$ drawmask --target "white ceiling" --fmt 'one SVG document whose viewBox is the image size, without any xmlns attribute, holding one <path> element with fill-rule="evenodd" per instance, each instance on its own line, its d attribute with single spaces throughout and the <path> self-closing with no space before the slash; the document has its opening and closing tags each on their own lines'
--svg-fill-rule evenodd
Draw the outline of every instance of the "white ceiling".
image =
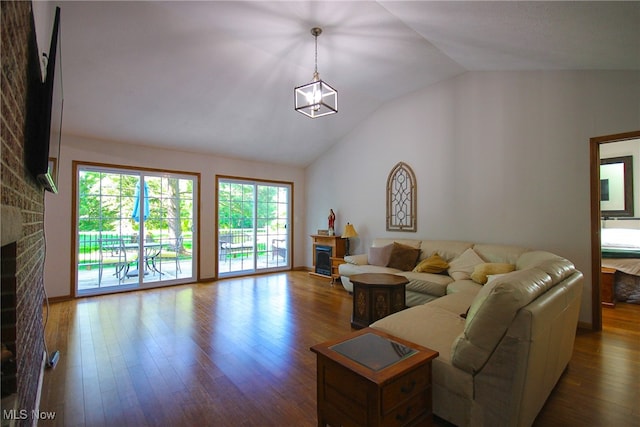
<svg viewBox="0 0 640 427">
<path fill-rule="evenodd" d="M 63 127 L 66 134 L 301 166 L 309 164 L 386 101 L 471 70 L 640 70 L 640 2 L 542 2 L 322 1 L 216 1 L 74 2 L 61 2 L 62 51 L 65 106 Z M 325 32 L 318 38 L 318 67 L 321 78 L 339 91 L 339 114 L 311 120 L 293 110 L 293 87 L 312 81 L 314 63 L 313 26 L 321 26 Z"/>
</svg>

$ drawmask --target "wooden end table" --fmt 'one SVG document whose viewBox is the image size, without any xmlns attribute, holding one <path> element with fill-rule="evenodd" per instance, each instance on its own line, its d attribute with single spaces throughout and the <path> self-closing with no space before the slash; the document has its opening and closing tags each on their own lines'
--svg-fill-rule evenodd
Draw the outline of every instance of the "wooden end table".
<svg viewBox="0 0 640 427">
<path fill-rule="evenodd" d="M 607 267 L 601 267 L 601 304 L 606 307 L 615 307 L 616 303 L 615 294 L 614 284 L 614 280 L 616 269 Z"/>
<path fill-rule="evenodd" d="M 432 426 L 432 361 L 440 353 L 371 328 L 365 328 L 339 339 L 312 346 L 310 350 L 317 354 L 317 406 L 318 426 L 365 426 L 369 427 L 388 426 Z"/>
<path fill-rule="evenodd" d="M 338 257 L 331 257 L 332 271 L 332 279 L 331 283 L 333 284 L 337 281 L 340 281 L 339 266 L 340 265 L 345 263 L 344 258 Z"/>
<path fill-rule="evenodd" d="M 375 321 L 394 313 L 405 309 L 405 286 L 409 281 L 406 277 L 385 273 L 365 273 L 353 275 L 349 278 L 353 285 L 353 308 L 351 326 L 358 329 L 366 327 Z"/>
</svg>

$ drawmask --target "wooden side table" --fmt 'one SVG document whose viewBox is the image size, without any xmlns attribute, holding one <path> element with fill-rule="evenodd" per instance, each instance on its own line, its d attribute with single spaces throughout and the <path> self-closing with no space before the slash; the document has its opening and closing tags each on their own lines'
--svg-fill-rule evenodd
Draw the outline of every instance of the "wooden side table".
<svg viewBox="0 0 640 427">
<path fill-rule="evenodd" d="M 614 278 L 616 270 L 615 268 L 602 267 L 601 272 L 601 302 L 603 306 L 610 307 L 615 307 L 616 300 L 615 302 Z"/>
<path fill-rule="evenodd" d="M 313 346 L 310 350 L 317 354 L 317 404 L 318 426 L 366 426 L 370 427 L 389 426 L 432 426 L 432 360 L 438 356 L 437 352 L 371 328 L 366 328 L 342 338 Z"/>
<path fill-rule="evenodd" d="M 353 308 L 351 326 L 354 328 L 363 328 L 378 320 L 391 314 L 405 309 L 405 285 L 410 281 L 404 277 L 392 274 L 382 273 L 364 273 L 351 276 L 349 278 L 353 285 Z"/>
<path fill-rule="evenodd" d="M 340 280 L 339 268 L 339 264 L 340 265 L 345 263 L 344 258 L 340 257 L 330 257 L 332 266 L 331 271 L 332 269 L 332 284 Z"/>
</svg>

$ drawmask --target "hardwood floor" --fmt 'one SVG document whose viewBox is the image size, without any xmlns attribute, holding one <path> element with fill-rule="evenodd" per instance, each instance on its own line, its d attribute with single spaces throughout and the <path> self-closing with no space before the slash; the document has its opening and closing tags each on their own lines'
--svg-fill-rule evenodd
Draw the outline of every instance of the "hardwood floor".
<svg viewBox="0 0 640 427">
<path fill-rule="evenodd" d="M 338 283 L 334 288 L 326 281 L 302 271 L 225 280 L 209 284 L 189 285 L 83 299 L 51 304 L 45 338 L 50 350 L 60 350 L 61 358 L 56 368 L 45 370 L 40 411 L 55 411 L 56 419 L 38 422 L 42 426 L 309 426 L 316 425 L 316 392 L 315 355 L 308 349 L 314 344 L 350 333 L 351 298 Z M 639 417 L 640 306 L 619 304 L 615 309 L 604 311 L 605 329 L 602 333 L 580 331 L 577 336 L 573 360 L 535 422 L 536 426 L 572 426 L 595 425 L 637 426 Z M 446 426 L 446 422 L 436 419 L 435 426 Z"/>
</svg>

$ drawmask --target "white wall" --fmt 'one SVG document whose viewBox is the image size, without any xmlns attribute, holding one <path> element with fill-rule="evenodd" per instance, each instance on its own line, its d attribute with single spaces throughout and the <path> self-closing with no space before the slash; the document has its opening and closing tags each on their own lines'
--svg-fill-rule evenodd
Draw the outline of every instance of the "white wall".
<svg viewBox="0 0 640 427">
<path fill-rule="evenodd" d="M 294 182 L 293 231 L 293 266 L 304 266 L 305 237 L 304 228 L 305 207 L 304 202 L 305 185 L 304 170 L 300 168 L 174 151 L 103 141 L 98 141 L 64 135 L 61 148 L 59 186 L 59 194 L 46 193 L 45 204 L 45 230 L 47 246 L 45 268 L 45 285 L 49 298 L 71 295 L 72 283 L 71 269 L 67 266 L 73 266 L 71 247 L 72 232 L 71 228 L 72 208 L 72 161 L 76 160 L 81 161 L 118 165 L 201 173 L 200 228 L 201 247 L 200 276 L 203 280 L 213 278 L 215 274 L 216 251 L 215 232 L 215 175 L 224 175 Z"/>
<path fill-rule="evenodd" d="M 329 207 L 336 212 L 336 230 L 341 231 L 347 221 L 354 225 L 361 237 L 352 240 L 352 253 L 363 253 L 377 236 L 462 240 L 480 242 L 513 244 L 551 251 L 572 260 L 586 277 L 580 321 L 591 323 L 589 138 L 640 129 L 640 72 L 554 72 L 470 72 L 388 103 L 306 170 L 307 234 L 326 227 Z M 399 160 L 408 163 L 416 173 L 418 194 L 418 231 L 414 233 L 386 233 L 385 228 L 385 187 L 389 172 Z M 306 238 L 306 265 L 311 265 L 311 241 Z"/>
</svg>

